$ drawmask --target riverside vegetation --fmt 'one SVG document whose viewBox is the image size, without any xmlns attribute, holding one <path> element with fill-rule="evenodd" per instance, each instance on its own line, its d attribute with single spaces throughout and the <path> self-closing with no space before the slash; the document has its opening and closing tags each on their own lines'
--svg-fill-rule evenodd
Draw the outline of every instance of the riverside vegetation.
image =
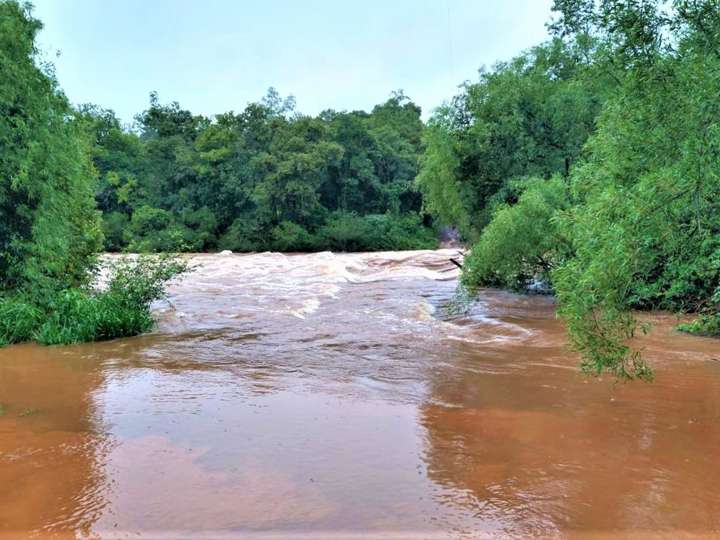
<svg viewBox="0 0 720 540">
<path fill-rule="evenodd" d="M 463 86 L 462 92 L 432 117 L 425 135 L 427 147 L 418 180 L 428 209 L 441 221 L 458 224 L 474 245 L 461 280 L 470 291 L 486 285 L 522 289 L 538 277 L 550 284 L 556 293 L 559 313 L 566 324 L 572 345 L 583 354 L 583 368 L 597 374 L 606 370 L 622 378 L 651 378 L 652 370 L 629 342 L 642 328 L 632 310 L 661 309 L 702 314 L 694 323 L 681 326 L 684 331 L 718 336 L 720 291 L 720 101 L 720 4 L 715 0 L 676 0 L 671 3 L 647 0 L 555 0 L 551 40 L 481 75 L 480 82 Z"/>
<path fill-rule="evenodd" d="M 91 157 L 91 148 L 81 120 L 58 88 L 50 66 L 37 63 L 34 41 L 41 24 L 31 17 L 29 8 L 14 2 L 0 2 L 0 191 L 0 345 L 31 340 L 47 344 L 83 342 L 137 334 L 151 328 L 150 303 L 163 296 L 164 283 L 187 268 L 182 260 L 169 256 L 127 260 L 109 269 L 108 284 L 102 291 L 92 286 L 100 266 L 96 253 L 103 245 L 101 217 L 95 206 L 96 176 Z"/>
<path fill-rule="evenodd" d="M 481 71 L 478 83 L 467 83 L 423 125 L 420 108 L 400 91 L 368 113 L 325 111 L 313 118 L 296 112 L 294 100 L 272 90 L 259 102 L 210 118 L 193 114 L 176 103 L 163 104 L 153 92 L 148 109 L 125 127 L 112 111 L 93 105 L 71 106 L 57 85 L 51 65 L 42 62 L 34 44 L 40 25 L 28 7 L 11 0 L 0 0 L 0 20 L 0 342 L 35 340 L 50 344 L 104 339 L 143 332 L 151 327 L 150 303 L 163 295 L 163 283 L 188 269 L 179 257 L 135 258 L 109 270 L 109 286 L 95 289 L 99 251 L 166 252 L 229 250 L 238 251 L 388 250 L 435 247 L 435 225 L 455 225 L 471 248 L 461 280 L 470 293 L 485 285 L 521 289 L 540 279 L 553 288 L 573 346 L 582 353 L 585 370 L 628 378 L 650 378 L 653 372 L 629 342 L 643 328 L 632 313 L 638 309 L 662 309 L 700 314 L 684 331 L 716 336 L 720 330 L 719 160 L 720 6 L 717 0 L 555 0 L 550 39 L 513 59 Z"/>
</svg>

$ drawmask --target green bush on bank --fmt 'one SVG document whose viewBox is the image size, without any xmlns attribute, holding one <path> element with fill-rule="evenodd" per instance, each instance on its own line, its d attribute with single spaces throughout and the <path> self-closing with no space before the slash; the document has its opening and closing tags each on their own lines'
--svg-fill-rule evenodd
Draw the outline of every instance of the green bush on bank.
<svg viewBox="0 0 720 540">
<path fill-rule="evenodd" d="M 36 330 L 41 323 L 44 312 L 33 304 L 26 298 L 21 295 L 14 295 L 7 297 L 0 297 L 0 347 L 13 343 L 31 340 Z"/>
<path fill-rule="evenodd" d="M 4 345 L 33 340 L 46 345 L 66 344 L 105 340 L 136 335 L 150 330 L 154 323 L 150 309 L 151 303 L 165 297 L 165 286 L 168 281 L 188 270 L 187 264 L 177 257 L 162 255 L 123 259 L 109 266 L 107 286 L 100 290 L 85 288 L 70 288 L 53 293 L 49 298 L 35 298 L 28 294 L 17 293 L 0 298 L 0 345 Z"/>
<path fill-rule="evenodd" d="M 702 315 L 690 323 L 685 323 L 678 326 L 678 330 L 688 333 L 701 336 L 716 337 L 720 336 L 720 314 L 715 314 L 713 315 Z"/>
<path fill-rule="evenodd" d="M 539 279 L 549 283 L 551 271 L 562 258 L 564 242 L 554 218 L 556 212 L 569 206 L 568 187 L 562 178 L 556 176 L 548 180 L 533 178 L 522 182 L 523 189 L 515 205 L 498 204 L 489 224 L 483 230 L 479 240 L 465 261 L 462 277 L 463 284 L 471 290 L 480 286 L 497 286 L 520 290 L 525 289 L 532 280 Z"/>
<path fill-rule="evenodd" d="M 678 330 L 688 333 L 696 335 L 712 337 L 720 337 L 720 313 L 717 306 L 720 305 L 720 288 L 717 288 L 711 299 L 715 307 L 714 311 L 703 313 L 690 323 L 685 323 L 678 326 Z"/>
</svg>

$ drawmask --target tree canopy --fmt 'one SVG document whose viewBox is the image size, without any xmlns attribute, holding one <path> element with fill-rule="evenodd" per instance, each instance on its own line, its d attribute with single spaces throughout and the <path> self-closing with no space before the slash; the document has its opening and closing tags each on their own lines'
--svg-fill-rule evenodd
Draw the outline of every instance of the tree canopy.
<svg viewBox="0 0 720 540">
<path fill-rule="evenodd" d="M 140 251 L 268 250 L 301 251 L 325 249 L 391 249 L 397 247 L 433 247 L 433 232 L 422 224 L 421 197 L 414 184 L 418 168 L 423 126 L 419 108 L 399 91 L 369 113 L 325 111 L 315 118 L 295 113 L 293 98 L 281 98 L 272 87 L 261 101 L 249 104 L 241 113 L 222 113 L 211 119 L 191 114 L 177 103 L 161 104 L 156 94 L 151 94 L 150 107 L 136 117 L 134 129 L 125 129 L 111 111 L 88 105 L 80 110 L 93 142 L 93 159 L 100 176 L 96 198 L 103 215 L 106 249 Z M 378 223 L 387 230 L 385 237 L 361 232 L 377 230 Z M 353 235 L 353 242 L 347 243 L 347 234 Z"/>
</svg>

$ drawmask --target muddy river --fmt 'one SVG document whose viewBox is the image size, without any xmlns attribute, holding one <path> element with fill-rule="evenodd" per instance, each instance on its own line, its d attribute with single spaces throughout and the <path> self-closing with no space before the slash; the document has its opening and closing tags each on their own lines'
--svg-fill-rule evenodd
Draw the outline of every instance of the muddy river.
<svg viewBox="0 0 720 540">
<path fill-rule="evenodd" d="M 198 269 L 171 289 L 170 302 L 157 306 L 158 326 L 153 333 L 136 338 L 68 347 L 11 346 L 0 350 L 0 537 L 159 538 L 705 538 L 720 537 L 720 341 L 679 335 L 672 316 L 652 315 L 653 332 L 641 343 L 656 372 L 656 382 L 627 384 L 584 376 L 577 369 L 578 358 L 566 350 L 564 334 L 551 298 L 485 290 L 469 312 L 451 317 L 444 308 L 455 292 L 457 272 L 447 259 L 456 252 L 439 251 L 366 254 L 258 255 L 200 255 L 192 258 Z"/>
</svg>

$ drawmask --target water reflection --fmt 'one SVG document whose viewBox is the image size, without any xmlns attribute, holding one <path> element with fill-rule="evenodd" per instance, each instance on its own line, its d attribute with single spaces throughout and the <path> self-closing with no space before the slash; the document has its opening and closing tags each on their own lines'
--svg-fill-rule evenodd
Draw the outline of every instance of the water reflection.
<svg viewBox="0 0 720 540">
<path fill-rule="evenodd" d="M 667 318 L 656 318 L 656 329 L 642 344 L 656 365 L 657 379 L 654 384 L 622 384 L 578 377 L 572 368 L 577 360 L 563 350 L 562 330 L 543 300 L 521 299 L 508 305 L 503 302 L 504 293 L 486 293 L 496 299 L 485 313 L 501 320 L 518 317 L 537 339 L 503 345 L 504 369 L 480 376 L 461 368 L 432 383 L 431 400 L 421 407 L 421 423 L 427 430 L 428 477 L 455 490 L 441 501 L 501 524 L 502 534 L 515 537 L 590 534 L 646 537 L 665 534 L 673 539 L 686 534 L 712 537 L 720 531 L 720 491 L 716 488 L 720 473 L 716 465 L 720 431 L 720 369 L 709 358 L 718 351 L 718 344 L 710 340 L 698 340 L 674 334 Z M 459 366 L 496 361 L 498 352 L 491 348 L 487 353 L 458 351 Z M 695 351 L 691 362 L 687 350 L 678 349 L 678 345 Z"/>
<path fill-rule="evenodd" d="M 89 533 L 96 518 L 103 511 L 106 480 L 103 464 L 110 443 L 98 428 L 96 408 L 93 395 L 102 384 L 103 374 L 97 365 L 84 359 L 76 348 L 42 348 L 23 345 L 0 350 L 0 401 L 3 411 L 0 419 L 0 535 L 11 534 L 23 537 L 32 531 L 36 534 L 67 531 Z"/>
</svg>

